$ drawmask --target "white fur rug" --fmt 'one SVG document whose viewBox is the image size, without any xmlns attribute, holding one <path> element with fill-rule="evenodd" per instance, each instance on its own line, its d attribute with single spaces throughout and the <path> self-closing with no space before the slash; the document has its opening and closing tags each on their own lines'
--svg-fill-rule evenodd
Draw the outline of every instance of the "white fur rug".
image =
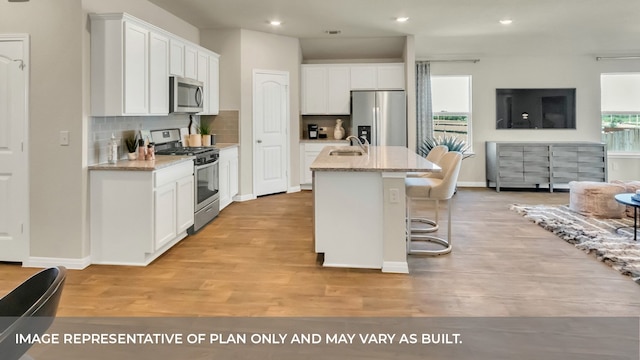
<svg viewBox="0 0 640 360">
<path fill-rule="evenodd" d="M 513 204 L 511 208 L 540 226 L 588 253 L 594 254 L 598 260 L 602 261 L 625 275 L 631 276 L 635 282 L 640 284 L 640 238 L 637 242 L 633 240 L 633 218 L 611 219 L 601 219 L 586 217 L 570 210 L 568 206 L 523 205 Z M 619 230 L 616 234 L 616 228 L 629 227 Z"/>
</svg>

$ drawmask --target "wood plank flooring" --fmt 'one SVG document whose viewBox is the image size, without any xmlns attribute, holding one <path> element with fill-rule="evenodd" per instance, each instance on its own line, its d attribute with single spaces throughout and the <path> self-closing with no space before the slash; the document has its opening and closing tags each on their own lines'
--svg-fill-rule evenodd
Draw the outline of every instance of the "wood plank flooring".
<svg viewBox="0 0 640 360">
<path fill-rule="evenodd" d="M 234 203 L 224 210 L 216 220 L 196 235 L 187 238 L 147 267 L 130 267 L 93 265 L 82 271 L 69 271 L 59 310 L 60 316 L 589 316 L 640 316 L 640 285 L 508 209 L 510 204 L 568 204 L 568 193 L 526 192 L 460 188 L 454 200 L 454 249 L 451 254 L 435 258 L 409 256 L 410 274 L 384 274 L 376 270 L 322 268 L 312 247 L 312 192 L 274 195 L 243 203 Z M 0 264 L 0 294 L 4 294 L 36 271 L 13 264 Z M 418 212 L 430 213 L 425 203 Z"/>
</svg>

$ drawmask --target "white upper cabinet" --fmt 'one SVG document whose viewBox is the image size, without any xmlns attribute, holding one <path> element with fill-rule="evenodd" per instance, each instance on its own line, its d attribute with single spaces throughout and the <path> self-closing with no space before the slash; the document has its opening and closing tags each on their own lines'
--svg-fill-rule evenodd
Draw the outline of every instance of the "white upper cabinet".
<svg viewBox="0 0 640 360">
<path fill-rule="evenodd" d="M 184 72 L 185 64 L 184 60 L 185 56 L 185 44 L 177 39 L 170 39 L 170 75 L 180 77 L 184 77 Z"/>
<path fill-rule="evenodd" d="M 405 88 L 404 73 L 404 63 L 390 63 L 388 64 L 365 64 L 353 65 L 351 68 L 351 90 L 402 90 Z"/>
<path fill-rule="evenodd" d="M 302 113 L 310 115 L 338 115 L 349 114 L 350 98 L 350 70 L 348 66 L 316 65 L 302 65 Z"/>
<path fill-rule="evenodd" d="M 93 116 L 163 115 L 168 114 L 168 68 L 169 40 L 158 31 L 132 17 L 125 14 L 109 14 L 103 15 L 91 14 L 91 112 Z"/>
<path fill-rule="evenodd" d="M 219 112 L 219 55 L 207 50 L 199 50 L 197 58 L 197 80 L 202 82 L 204 85 L 203 93 L 204 103 L 203 110 L 199 115 L 217 115 Z"/>
<path fill-rule="evenodd" d="M 351 68 L 351 90 L 373 90 L 377 89 L 377 67 L 374 65 L 353 65 Z"/>
<path fill-rule="evenodd" d="M 91 115 L 96 116 L 167 115 L 169 111 L 169 76 L 177 76 L 200 80 L 204 83 L 205 109 L 201 114 L 219 114 L 219 55 L 127 14 L 118 14 L 90 14 L 91 24 Z"/>
<path fill-rule="evenodd" d="M 163 115 L 168 113 L 169 93 L 168 73 L 169 63 L 169 49 L 170 43 L 168 38 L 158 34 L 150 33 L 149 56 L 149 114 L 154 115 Z"/>
<path fill-rule="evenodd" d="M 387 64 L 302 64 L 301 111 L 302 115 L 343 115 L 350 114 L 350 90 L 404 90 L 404 63 L 390 63 Z"/>
<path fill-rule="evenodd" d="M 327 95 L 328 91 L 327 80 L 327 68 L 322 66 L 302 66 L 302 89 L 303 95 L 302 114 L 327 114 Z"/>
<path fill-rule="evenodd" d="M 213 115 L 217 115 L 219 111 L 219 55 L 212 53 L 209 57 L 209 67 L 208 71 L 209 81 L 208 83 L 209 87 L 209 114 Z"/>
<path fill-rule="evenodd" d="M 196 80 L 198 79 L 198 58 L 197 56 L 198 52 L 197 48 L 187 45 L 185 48 L 185 62 L 184 77 Z"/>
<path fill-rule="evenodd" d="M 350 75 L 350 68 L 346 66 L 332 66 L 327 69 L 328 85 L 328 90 L 327 94 L 328 98 L 327 114 L 341 115 L 350 113 L 350 92 L 351 88 Z"/>
<path fill-rule="evenodd" d="M 148 113 L 149 109 L 149 85 L 148 81 L 149 77 L 148 48 L 150 32 L 146 29 L 135 25 L 130 22 L 124 22 L 124 36 L 124 94 L 123 98 L 124 104 L 124 113 L 135 115 L 143 115 Z"/>
<path fill-rule="evenodd" d="M 400 63 L 398 64 L 389 64 L 381 65 L 377 66 L 377 89 L 384 90 L 403 90 L 405 87 L 404 64 Z"/>
</svg>

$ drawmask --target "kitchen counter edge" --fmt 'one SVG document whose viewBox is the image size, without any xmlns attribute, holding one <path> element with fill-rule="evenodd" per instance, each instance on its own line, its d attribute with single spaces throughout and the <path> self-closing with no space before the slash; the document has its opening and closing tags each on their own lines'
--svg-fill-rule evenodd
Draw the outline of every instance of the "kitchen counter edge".
<svg viewBox="0 0 640 360">
<path fill-rule="evenodd" d="M 369 150 L 370 154 L 359 156 L 333 156 L 328 154 L 333 150 L 338 149 L 343 149 L 346 147 L 327 146 L 320 153 L 310 167 L 311 171 L 351 172 L 441 172 L 441 168 L 435 164 L 427 160 L 416 153 L 404 147 L 394 146 L 370 146 Z M 357 150 L 358 147 L 353 146 L 349 148 Z"/>
<path fill-rule="evenodd" d="M 147 161 L 143 160 L 119 160 L 116 164 L 103 163 L 89 166 L 88 169 L 91 170 L 139 171 L 153 171 L 161 169 L 187 161 L 193 161 L 194 157 L 192 156 L 166 155 L 156 155 L 156 160 L 151 160 Z"/>
</svg>

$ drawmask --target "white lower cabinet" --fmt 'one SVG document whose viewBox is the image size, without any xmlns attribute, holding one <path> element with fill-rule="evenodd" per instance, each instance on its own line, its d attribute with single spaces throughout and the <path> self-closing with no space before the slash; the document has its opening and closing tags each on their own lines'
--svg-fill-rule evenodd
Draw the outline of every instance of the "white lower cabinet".
<svg viewBox="0 0 640 360">
<path fill-rule="evenodd" d="M 194 173 L 192 161 L 185 161 L 168 167 L 153 171 L 99 170 L 90 170 L 90 227 L 92 264 L 129 265 L 145 266 L 187 236 L 186 230 L 194 223 Z"/>
<path fill-rule="evenodd" d="M 233 197 L 238 194 L 238 185 L 239 180 L 238 171 L 238 147 L 228 147 L 230 148 L 221 149 L 219 161 L 219 174 L 220 210 L 224 209 L 227 206 L 233 201 Z"/>
<path fill-rule="evenodd" d="M 325 146 L 346 146 L 349 144 L 345 141 L 323 141 L 312 143 L 313 142 L 300 143 L 300 158 L 301 170 L 300 177 L 301 189 L 306 190 L 311 190 L 313 181 L 312 174 L 310 167 L 313 162 Z"/>
</svg>

